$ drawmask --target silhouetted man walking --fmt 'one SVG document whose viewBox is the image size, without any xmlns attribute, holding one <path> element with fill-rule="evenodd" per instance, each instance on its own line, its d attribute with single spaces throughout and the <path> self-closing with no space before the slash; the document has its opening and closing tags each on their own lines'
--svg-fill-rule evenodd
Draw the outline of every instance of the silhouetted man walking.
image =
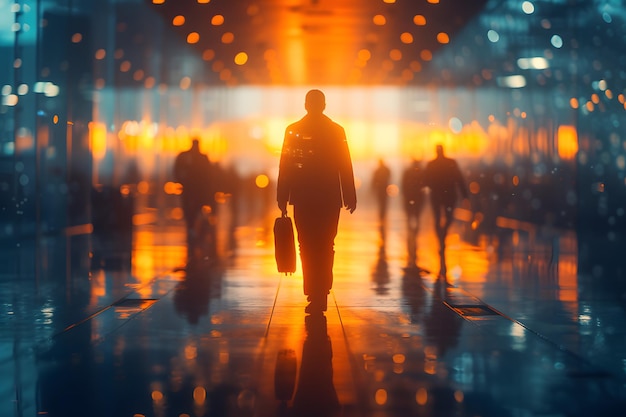
<svg viewBox="0 0 626 417">
<path fill-rule="evenodd" d="M 391 172 L 385 163 L 383 159 L 379 159 L 378 167 L 376 169 L 373 174 L 372 181 L 372 188 L 377 200 L 379 211 L 379 219 L 381 222 L 385 220 L 387 211 L 388 199 L 387 187 L 389 186 L 391 177 Z"/>
<path fill-rule="evenodd" d="M 465 200 L 468 196 L 467 189 L 461 172 L 456 161 L 445 156 L 443 146 L 439 144 L 436 147 L 436 158 L 427 164 L 424 174 L 424 184 L 430 188 L 430 199 L 434 215 L 435 229 L 440 242 L 440 250 L 443 251 L 445 247 L 445 239 L 449 228 L 453 219 L 453 213 L 457 200 L 459 191 Z"/>
<path fill-rule="evenodd" d="M 325 96 L 320 90 L 311 90 L 306 94 L 305 102 L 306 116 L 286 128 L 280 162 L 277 189 L 277 204 L 282 213 L 286 216 L 288 203 L 294 206 L 294 219 L 298 237 L 300 255 L 303 271 L 303 290 L 309 301 L 306 312 L 310 313 L 326 311 L 328 295 L 333 283 L 334 241 L 337 233 L 340 210 L 343 205 L 352 213 L 356 208 L 356 193 L 351 159 L 344 129 L 325 115 Z"/>
</svg>

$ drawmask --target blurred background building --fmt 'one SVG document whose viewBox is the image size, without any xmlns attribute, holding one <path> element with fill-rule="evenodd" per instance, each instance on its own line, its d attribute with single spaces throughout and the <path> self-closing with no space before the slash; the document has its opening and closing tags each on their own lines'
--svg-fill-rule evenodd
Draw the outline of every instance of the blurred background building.
<svg viewBox="0 0 626 417">
<path fill-rule="evenodd" d="M 175 155 L 189 146 L 191 136 L 198 136 L 212 161 L 242 177 L 254 177 L 257 187 L 272 187 L 285 125 L 303 113 L 303 97 L 308 88 L 322 88 L 327 94 L 328 114 L 346 127 L 359 184 L 365 184 L 378 158 L 385 158 L 396 173 L 412 158 L 427 160 L 433 156 L 435 143 L 444 143 L 448 154 L 461 161 L 476 205 L 469 220 L 476 233 L 528 223 L 587 232 L 608 245 L 621 243 L 625 229 L 626 151 L 623 129 L 626 118 L 626 40 L 623 36 L 626 12 L 623 0 L 422 0 L 418 1 L 394 0 L 240 0 L 0 0 L 0 235 L 3 239 L 53 233 L 94 223 L 94 196 L 112 193 L 110 199 L 143 198 L 142 211 L 170 206 L 178 190 L 172 183 L 171 168 Z M 181 217 L 175 209 L 168 216 Z"/>
</svg>

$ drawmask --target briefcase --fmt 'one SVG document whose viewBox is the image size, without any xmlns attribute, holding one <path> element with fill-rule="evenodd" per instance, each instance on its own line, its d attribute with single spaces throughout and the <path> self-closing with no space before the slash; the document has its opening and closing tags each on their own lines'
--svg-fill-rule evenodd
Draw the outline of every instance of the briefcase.
<svg viewBox="0 0 626 417">
<path fill-rule="evenodd" d="M 294 234 L 293 226 L 291 218 L 287 216 L 283 216 L 275 219 L 274 226 L 275 257 L 277 265 L 278 272 L 288 274 L 293 274 L 296 270 L 296 256 Z"/>
</svg>

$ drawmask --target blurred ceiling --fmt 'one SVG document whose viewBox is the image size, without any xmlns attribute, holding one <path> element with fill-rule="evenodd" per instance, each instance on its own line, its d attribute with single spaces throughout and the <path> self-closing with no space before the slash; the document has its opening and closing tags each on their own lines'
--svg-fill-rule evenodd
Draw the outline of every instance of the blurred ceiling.
<svg viewBox="0 0 626 417">
<path fill-rule="evenodd" d="M 421 75 L 436 54 L 447 46 L 470 20 L 485 7 L 487 0 L 144 0 L 160 14 L 168 25 L 201 55 L 209 70 L 215 73 L 227 84 L 316 85 L 402 85 L 420 82 Z"/>
</svg>

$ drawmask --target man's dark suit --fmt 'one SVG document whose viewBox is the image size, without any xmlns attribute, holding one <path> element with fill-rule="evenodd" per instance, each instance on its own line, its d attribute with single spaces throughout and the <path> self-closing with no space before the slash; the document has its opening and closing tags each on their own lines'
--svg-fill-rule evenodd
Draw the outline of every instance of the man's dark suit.
<svg viewBox="0 0 626 417">
<path fill-rule="evenodd" d="M 356 193 L 352 165 L 344 129 L 322 113 L 323 107 L 318 111 L 311 111 L 299 121 L 288 126 L 285 134 L 280 162 L 277 189 L 277 200 L 279 208 L 286 214 L 287 203 L 294 205 L 294 219 L 296 227 L 303 271 L 303 289 L 314 309 L 326 310 L 326 300 L 333 283 L 334 241 L 337 231 L 340 209 L 344 205 L 352 212 L 356 207 Z"/>
</svg>

